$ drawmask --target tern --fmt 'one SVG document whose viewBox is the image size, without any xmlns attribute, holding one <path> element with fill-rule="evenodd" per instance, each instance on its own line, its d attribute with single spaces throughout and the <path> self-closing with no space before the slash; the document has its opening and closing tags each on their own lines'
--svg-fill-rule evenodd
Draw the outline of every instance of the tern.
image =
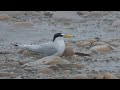
<svg viewBox="0 0 120 90">
<path fill-rule="evenodd" d="M 48 42 L 47 42 L 37 45 L 22 44 L 21 45 L 15 44 L 14 45 L 14 46 L 19 47 L 23 49 L 26 49 L 37 53 L 44 56 L 52 56 L 53 55 L 58 56 L 62 56 L 65 50 L 65 45 L 64 38 L 70 38 L 75 36 L 67 34 L 60 33 L 56 33 L 53 37 L 53 40 Z"/>
</svg>

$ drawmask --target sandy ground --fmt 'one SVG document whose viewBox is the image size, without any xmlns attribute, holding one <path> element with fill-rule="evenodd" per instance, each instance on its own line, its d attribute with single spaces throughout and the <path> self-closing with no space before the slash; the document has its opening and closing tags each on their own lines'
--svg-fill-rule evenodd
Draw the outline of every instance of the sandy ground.
<svg viewBox="0 0 120 90">
<path fill-rule="evenodd" d="M 94 79 L 100 76 L 97 75 L 103 75 L 100 77 L 105 78 L 104 74 L 108 73 L 112 75 L 113 75 L 113 77 L 119 78 L 120 76 L 120 21 L 120 12 L 114 11 L 94 11 L 90 12 L 86 11 L 21 11 L 0 11 L 0 78 L 3 79 L 9 78 L 18 79 L 44 79 L 48 78 L 53 79 L 70 79 L 68 78 L 76 79 L 74 78 L 83 79 Z M 31 55 L 27 55 L 31 52 L 26 52 L 25 55 L 19 53 L 19 49 L 12 46 L 11 43 L 26 44 L 39 44 L 47 41 L 51 41 L 53 37 L 53 35 L 58 32 L 62 32 L 66 34 L 71 34 L 75 36 L 74 38 L 69 39 L 65 39 L 66 44 L 67 42 L 71 43 L 69 47 L 72 47 L 76 51 L 87 53 L 88 53 L 92 56 L 87 56 L 85 57 L 74 55 L 70 57 L 66 57 L 64 56 L 59 59 L 65 60 L 64 59 L 69 63 L 57 63 L 53 65 L 54 59 L 53 60 L 52 64 L 41 64 L 34 66 L 36 67 L 30 66 L 26 66 L 29 62 L 33 63 L 41 59 L 39 56 L 30 54 Z M 103 47 L 99 46 L 101 45 L 105 45 Z"/>
</svg>

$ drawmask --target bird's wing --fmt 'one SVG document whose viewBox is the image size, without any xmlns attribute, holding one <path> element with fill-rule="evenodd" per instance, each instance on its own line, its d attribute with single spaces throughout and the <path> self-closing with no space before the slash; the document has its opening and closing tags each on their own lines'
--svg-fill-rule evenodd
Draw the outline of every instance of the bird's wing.
<svg viewBox="0 0 120 90">
<path fill-rule="evenodd" d="M 46 56 L 51 55 L 52 55 L 58 52 L 58 51 L 54 43 L 52 42 L 46 42 L 48 43 L 44 43 L 39 45 L 27 45 L 23 44 L 25 45 L 20 45 L 20 47 L 26 49 L 37 52 Z"/>
</svg>

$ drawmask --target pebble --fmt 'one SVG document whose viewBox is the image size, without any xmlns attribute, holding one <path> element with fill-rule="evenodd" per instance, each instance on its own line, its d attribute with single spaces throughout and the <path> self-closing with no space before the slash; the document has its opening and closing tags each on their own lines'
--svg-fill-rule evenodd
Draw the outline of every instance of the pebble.
<svg viewBox="0 0 120 90">
<path fill-rule="evenodd" d="M 66 47 L 64 52 L 63 55 L 63 56 L 68 57 L 69 56 L 73 56 L 75 53 L 74 54 L 75 50 L 74 49 L 70 47 Z"/>
<path fill-rule="evenodd" d="M 33 23 L 31 22 L 17 22 L 13 24 L 13 27 L 22 28 L 20 27 L 29 28 L 33 26 Z"/>
<path fill-rule="evenodd" d="M 14 76 L 15 78 L 15 73 L 13 72 L 8 72 L 0 71 L 0 77 L 13 77 Z"/>
<path fill-rule="evenodd" d="M 105 73 L 103 79 L 120 79 L 114 75 L 109 73 Z"/>
<path fill-rule="evenodd" d="M 79 41 L 81 42 L 76 42 L 76 46 L 79 47 L 90 47 L 91 45 L 92 44 L 88 41 Z"/>
<path fill-rule="evenodd" d="M 0 19 L 1 21 L 6 20 L 8 20 L 12 18 L 6 14 L 0 14 Z"/>
<path fill-rule="evenodd" d="M 45 65 L 54 65 L 58 64 L 62 63 L 60 64 L 65 63 L 69 63 L 67 60 L 63 59 L 59 58 L 61 57 L 55 56 L 49 56 L 45 57 L 36 61 L 28 63 L 30 66 L 35 66 L 43 64 L 42 65 L 44 64 Z"/>
<path fill-rule="evenodd" d="M 48 74 L 53 74 L 55 72 L 51 69 L 49 68 L 45 68 L 41 70 L 39 70 L 39 73 Z"/>
<path fill-rule="evenodd" d="M 113 27 L 117 27 L 120 26 L 120 20 L 117 20 L 113 22 L 112 25 Z"/>
<path fill-rule="evenodd" d="M 90 79 L 85 75 L 81 74 L 77 74 L 75 75 L 74 75 L 70 78 L 73 79 Z"/>
<path fill-rule="evenodd" d="M 95 46 L 89 49 L 94 52 L 94 51 L 97 52 L 108 52 L 114 49 L 109 45 L 98 45 L 96 46 Z"/>
</svg>

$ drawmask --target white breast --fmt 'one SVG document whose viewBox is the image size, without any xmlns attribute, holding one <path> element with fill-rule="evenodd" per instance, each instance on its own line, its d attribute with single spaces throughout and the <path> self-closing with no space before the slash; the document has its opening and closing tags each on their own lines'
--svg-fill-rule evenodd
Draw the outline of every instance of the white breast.
<svg viewBox="0 0 120 90">
<path fill-rule="evenodd" d="M 63 55 L 65 49 L 65 45 L 63 37 L 60 37 L 56 38 L 57 39 L 53 42 L 56 44 L 56 47 L 58 51 L 55 55 L 59 56 Z"/>
</svg>

